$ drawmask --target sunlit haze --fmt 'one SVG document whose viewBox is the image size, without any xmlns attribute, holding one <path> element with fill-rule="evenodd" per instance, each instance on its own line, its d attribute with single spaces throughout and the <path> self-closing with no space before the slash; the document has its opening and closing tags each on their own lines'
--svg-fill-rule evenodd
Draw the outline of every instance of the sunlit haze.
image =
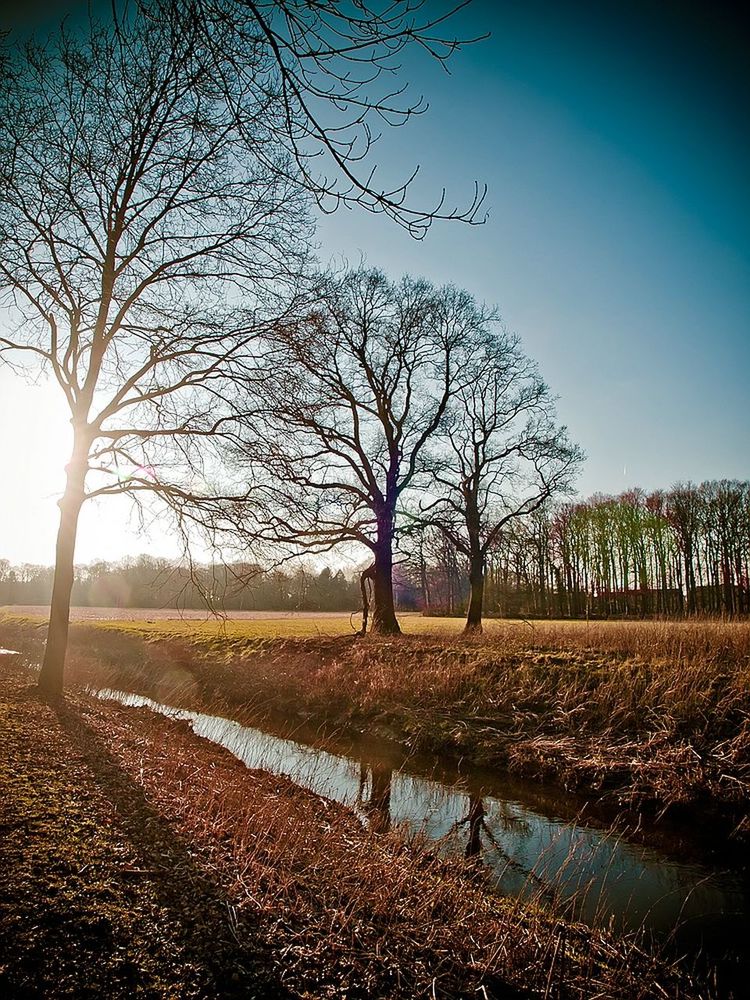
<svg viewBox="0 0 750 1000">
<path fill-rule="evenodd" d="M 64 468 L 70 448 L 69 416 L 59 392 L 50 383 L 28 384 L 5 370 L 0 375 L 0 416 L 3 490 L 0 500 L 0 557 L 15 562 L 49 563 L 53 562 L 58 518 L 57 501 L 64 486 Z M 154 555 L 172 557 L 179 554 L 179 546 L 160 529 L 153 528 L 144 535 L 129 502 L 121 497 L 87 503 L 81 515 L 81 530 L 77 547 L 77 558 L 84 563 L 98 558 L 118 559 L 129 554 L 147 551 Z"/>
</svg>

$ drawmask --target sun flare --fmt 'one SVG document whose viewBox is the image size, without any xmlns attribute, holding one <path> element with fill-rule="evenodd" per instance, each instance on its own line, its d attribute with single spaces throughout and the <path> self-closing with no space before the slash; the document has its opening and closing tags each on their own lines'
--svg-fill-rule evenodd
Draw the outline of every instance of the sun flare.
<svg viewBox="0 0 750 1000">
<path fill-rule="evenodd" d="M 0 557 L 21 561 L 52 561 L 57 523 L 57 500 L 64 486 L 65 476 L 64 468 L 70 450 L 71 430 L 64 400 L 49 381 L 31 385 L 7 370 L 0 373 L 0 464 L 3 487 L 0 491 Z"/>
<path fill-rule="evenodd" d="M 61 393 L 54 383 L 48 381 L 32 384 L 6 369 L 0 373 L 0 558 L 15 563 L 38 563 L 50 565 L 54 560 L 55 544 L 59 515 L 57 503 L 65 486 L 65 467 L 70 454 L 72 439 L 69 414 Z M 150 539 L 148 545 L 130 517 L 131 509 L 125 498 L 110 498 L 108 503 L 90 502 L 82 511 L 76 553 L 77 561 L 84 562 L 100 557 L 115 559 L 147 549 L 169 556 L 177 554 L 177 547 L 164 539 L 161 546 Z"/>
</svg>

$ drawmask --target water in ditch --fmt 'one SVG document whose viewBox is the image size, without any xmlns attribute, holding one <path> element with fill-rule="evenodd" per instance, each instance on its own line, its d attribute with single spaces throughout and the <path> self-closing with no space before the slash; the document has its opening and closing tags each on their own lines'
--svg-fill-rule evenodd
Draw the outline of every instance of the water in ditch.
<svg viewBox="0 0 750 1000">
<path fill-rule="evenodd" d="M 499 892 L 525 897 L 536 894 L 566 906 L 571 916 L 589 923 L 610 923 L 618 929 L 643 930 L 689 962 L 719 968 L 719 995 L 740 997 L 750 971 L 750 887 L 747 867 L 734 860 L 725 862 L 711 851 L 701 830 L 659 828 L 655 831 L 616 835 L 604 825 L 581 817 L 582 799 L 530 783 L 512 781 L 484 768 L 459 768 L 424 757 L 408 756 L 380 741 L 347 739 L 296 729 L 292 737 L 245 725 L 232 719 L 162 704 L 139 694 L 105 689 L 94 693 L 127 706 L 142 707 L 188 722 L 196 734 L 225 747 L 249 767 L 287 776 L 296 784 L 348 806 L 377 832 L 396 826 L 406 834 L 419 833 L 436 841 L 441 851 L 459 853 L 486 865 Z"/>
</svg>

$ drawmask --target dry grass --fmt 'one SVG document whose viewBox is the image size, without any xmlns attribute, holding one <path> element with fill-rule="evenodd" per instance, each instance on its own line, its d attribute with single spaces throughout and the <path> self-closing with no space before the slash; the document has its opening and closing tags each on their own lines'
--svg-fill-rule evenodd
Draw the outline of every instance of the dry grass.
<svg viewBox="0 0 750 1000">
<path fill-rule="evenodd" d="M 184 726 L 147 714 L 98 705 L 85 707 L 85 718 L 98 732 L 119 764 L 142 785 L 147 795 L 183 839 L 199 848 L 199 863 L 225 890 L 238 915 L 251 915 L 276 959 L 276 976 L 297 995 L 321 997 L 568 997 L 631 998 L 696 996 L 700 993 L 674 971 L 645 954 L 632 940 L 622 941 L 550 918 L 528 904 L 499 899 L 488 892 L 483 877 L 470 865 L 439 860 L 421 842 L 407 844 L 396 835 L 376 836 L 363 830 L 346 810 L 304 792 L 283 779 L 248 771 L 227 753 L 196 740 Z"/>
<path fill-rule="evenodd" d="M 496 622 L 487 637 L 469 642 L 448 633 L 459 626 L 454 620 L 407 618 L 408 628 L 425 630 L 396 640 L 316 635 L 301 639 L 285 634 L 289 622 L 109 622 L 72 626 L 70 667 L 73 680 L 119 684 L 165 699 L 181 687 L 183 696 L 233 712 L 300 711 L 362 729 L 385 724 L 413 747 L 460 753 L 474 759 L 616 797 L 620 803 L 666 806 L 719 804 L 748 833 L 747 807 L 750 800 L 750 624 L 726 622 Z M 0 620 L 0 644 L 34 643 L 38 631 L 21 619 Z M 315 618 L 292 622 L 296 628 L 315 629 Z"/>
<path fill-rule="evenodd" d="M 72 608 L 71 619 L 76 625 L 85 623 L 94 627 L 145 634 L 205 638 L 225 637 L 232 640 L 250 640 L 280 638 L 306 638 L 354 635 L 361 623 L 360 613 L 253 612 L 211 616 L 202 612 L 152 609 Z M 672 646 L 674 641 L 700 632 L 708 636 L 710 642 L 749 630 L 750 625 L 743 622 L 706 619 L 677 620 L 487 619 L 483 641 L 496 642 L 523 635 L 532 644 L 546 642 L 555 644 L 590 643 L 599 648 L 635 649 L 644 645 Z M 455 617 L 425 617 L 415 611 L 398 615 L 403 632 L 408 636 L 460 636 L 465 620 Z M 24 607 L 0 606 L 0 624 L 16 621 L 46 624 L 48 609 L 42 606 Z"/>
<path fill-rule="evenodd" d="M 142 711 L 124 710 L 78 697 L 72 703 L 112 757 L 190 848 L 192 858 L 226 896 L 230 921 L 255 927 L 275 959 L 274 975 L 300 997 L 459 997 L 632 998 L 709 996 L 626 940 L 571 925 L 525 903 L 495 898 L 475 868 L 435 857 L 427 844 L 367 833 L 342 808 L 302 792 L 284 779 L 249 771 L 232 756 L 195 738 L 184 726 Z M 617 705 L 618 746 L 626 736 L 639 751 L 654 738 L 649 726 L 682 713 L 693 736 L 716 739 L 708 714 L 688 710 L 698 696 L 695 681 L 678 687 L 677 678 L 692 670 L 712 692 L 710 703 L 728 707 L 720 725 L 733 727 L 732 714 L 747 697 L 747 645 L 737 642 L 720 656 L 705 634 L 687 641 L 665 632 L 645 646 L 642 633 L 620 633 L 621 646 L 600 650 L 579 629 L 577 646 L 569 633 L 539 646 L 515 626 L 499 641 L 451 642 L 435 637 L 358 641 L 338 638 L 268 640 L 140 633 L 130 628 L 79 626 L 71 632 L 71 676 L 79 682 L 106 681 L 188 701 L 263 708 L 295 705 L 362 724 L 385 718 L 424 745 L 458 748 L 475 738 L 474 754 L 512 755 L 547 743 L 572 754 L 600 745 L 613 724 L 607 712 Z M 0 643 L 36 659 L 43 630 L 6 619 L 0 626 Z M 660 650 L 643 662 L 637 649 Z M 630 686 L 635 691 L 627 705 L 622 692 Z"/>
</svg>

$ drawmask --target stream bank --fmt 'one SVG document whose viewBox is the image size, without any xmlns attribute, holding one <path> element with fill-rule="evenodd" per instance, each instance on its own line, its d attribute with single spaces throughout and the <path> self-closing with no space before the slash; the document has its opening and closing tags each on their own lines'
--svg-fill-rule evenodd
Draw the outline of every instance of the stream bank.
<svg viewBox="0 0 750 1000">
<path fill-rule="evenodd" d="M 138 691 L 163 702 L 179 691 L 199 705 L 233 717 L 289 717 L 363 733 L 379 733 L 413 751 L 458 758 L 582 793 L 612 807 L 651 817 L 669 815 L 686 824 L 700 823 L 720 843 L 734 840 L 740 849 L 750 844 L 750 625 L 726 623 L 674 623 L 571 629 L 532 636 L 514 626 L 501 635 L 468 643 L 449 636 L 405 636 L 397 640 L 320 635 L 308 638 L 259 638 L 215 622 L 215 627 L 155 622 L 73 623 L 68 670 L 71 683 Z M 28 622 L 0 620 L 0 640 L 38 659 L 43 629 Z"/>
<path fill-rule="evenodd" d="M 702 969 L 702 980 L 715 975 L 718 995 L 729 996 L 750 976 L 750 887 L 746 858 L 732 865 L 696 833 L 668 823 L 628 825 L 622 815 L 615 826 L 606 824 L 606 810 L 590 808 L 584 799 L 461 762 L 460 766 L 425 754 L 406 754 L 387 741 L 280 721 L 276 727 L 246 725 L 232 718 L 158 703 L 137 693 L 103 689 L 93 692 L 99 699 L 134 708 L 143 708 L 189 725 L 197 735 L 227 749 L 247 766 L 288 778 L 301 788 L 340 803 L 359 817 L 365 827 L 378 835 L 394 831 L 408 842 L 430 840 L 441 857 L 464 858 L 484 873 L 488 890 L 557 912 L 566 919 L 642 935 Z"/>
<path fill-rule="evenodd" d="M 737 849 L 747 828 L 747 660 L 743 638 L 716 651 L 702 632 L 673 664 L 640 661 L 636 655 L 580 649 L 500 649 L 491 643 L 451 644 L 441 640 L 364 641 L 320 637 L 304 640 L 265 640 L 139 631 L 138 627 L 86 626 L 72 629 L 70 673 L 73 680 L 99 688 L 106 683 L 174 705 L 197 709 L 234 726 L 284 720 L 286 731 L 326 731 L 342 744 L 372 732 L 400 745 L 398 769 L 414 778 L 403 758 L 441 759 L 441 767 L 455 770 L 462 780 L 488 760 L 496 783 L 498 763 L 522 791 L 507 795 L 482 779 L 473 790 L 464 786 L 461 810 L 451 813 L 450 823 L 466 820 L 462 828 L 477 855 L 488 856 L 487 834 L 499 840 L 508 878 L 548 880 L 519 859 L 497 833 L 498 823 L 513 831 L 528 822 L 529 809 L 561 827 L 583 829 L 592 839 L 578 856 L 604 868 L 616 862 L 594 862 L 607 818 L 626 806 L 640 828 L 627 834 L 629 844 L 663 851 L 651 871 L 657 890 L 650 903 L 619 907 L 636 927 L 645 909 L 662 916 L 653 930 L 661 937 L 674 916 L 667 899 L 688 886 L 683 899 L 699 906 L 680 926 L 688 954 L 727 943 L 729 970 L 719 994 L 730 997 L 733 983 L 746 975 L 736 943 L 746 937 L 748 886 L 746 862 L 731 869 L 719 855 L 728 846 L 723 836 L 733 830 Z M 377 825 L 380 802 L 394 803 L 394 783 L 378 767 L 358 761 L 367 802 L 346 801 Z M 0 630 L 5 646 L 20 638 L 29 664 L 39 649 L 39 631 L 26 624 Z M 542 845 L 530 839 L 526 855 L 555 854 L 551 836 Z M 404 836 L 392 817 L 367 834 Z M 684 854 L 694 888 L 670 861 Z M 634 895 L 625 869 L 618 888 L 626 902 Z M 563 908 L 560 927 L 587 913 Z M 591 802 L 581 814 L 572 808 L 578 791 Z M 551 808 L 535 808 L 527 801 L 535 796 L 554 800 Z M 678 871 L 677 884 L 659 892 L 659 881 Z M 517 780 L 528 774 L 548 778 L 547 786 Z M 684 821 L 691 816 L 701 818 L 697 837 Z M 667 817 L 652 825 L 647 818 L 667 806 Z M 555 788 L 568 784 L 573 793 L 564 803 Z M 508 806 L 509 799 L 522 805 L 525 815 Z M 740 817 L 731 828 L 718 821 Z M 682 689 L 675 688 L 680 670 L 684 675 Z M 555 891 L 538 900 L 546 907 Z M 586 897 L 597 909 L 597 892 Z M 626 681 L 632 689 L 625 704 Z M 527 765 L 537 759 L 545 768 Z"/>
<path fill-rule="evenodd" d="M 480 992 L 495 998 L 539 996 L 645 998 L 702 995 L 683 975 L 647 955 L 631 941 L 560 921 L 536 909 L 488 895 L 483 875 L 473 865 L 441 858 L 419 843 L 365 829 L 350 810 L 302 790 L 283 777 L 248 768 L 229 752 L 194 735 L 183 722 L 77 695 L 56 709 L 38 701 L 26 684 L 4 678 L 0 695 L 4 788 L 0 894 L 0 982 L 5 996 L 130 996 L 137 992 L 156 997 L 470 997 Z"/>
</svg>

